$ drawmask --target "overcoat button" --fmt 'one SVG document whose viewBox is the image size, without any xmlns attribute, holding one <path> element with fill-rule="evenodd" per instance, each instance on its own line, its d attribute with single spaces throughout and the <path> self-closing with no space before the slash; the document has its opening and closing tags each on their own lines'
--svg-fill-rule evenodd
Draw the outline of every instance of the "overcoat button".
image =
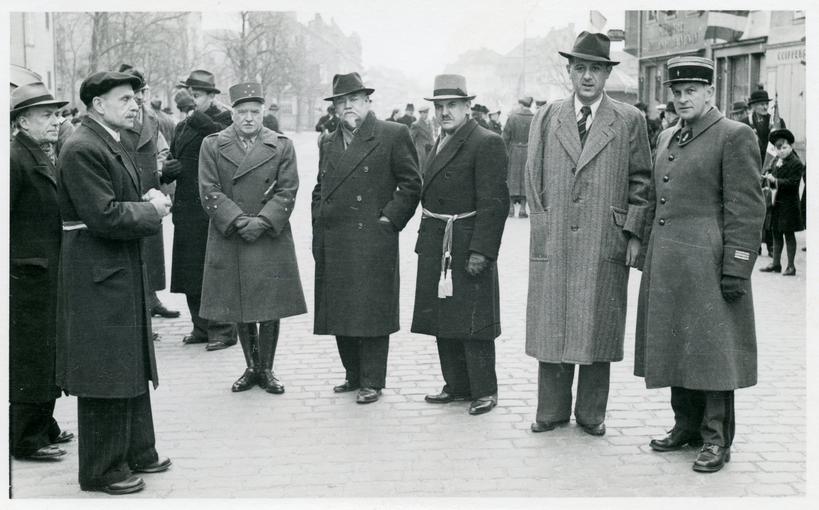
<svg viewBox="0 0 819 510">
<path fill-rule="evenodd" d="M 663 177 L 663 182 L 667 182 L 669 181 L 669 177 L 670 176 L 666 175 L 664 176 Z"/>
<path fill-rule="evenodd" d="M 661 204 L 665 204 L 667 200 L 666 199 L 665 197 L 661 197 L 660 200 L 660 202 Z"/>
<path fill-rule="evenodd" d="M 368 166 L 364 166 L 363 169 L 364 172 L 367 173 L 369 169 Z"/>
<path fill-rule="evenodd" d="M 571 231 L 576 231 L 580 228 L 578 226 L 574 225 L 573 225 L 570 227 Z"/>
<path fill-rule="evenodd" d="M 658 222 L 661 226 L 665 225 L 665 220 L 661 218 Z"/>
<path fill-rule="evenodd" d="M 675 159 L 675 155 L 673 154 L 669 154 L 668 159 L 669 161 L 673 161 Z"/>
<path fill-rule="evenodd" d="M 362 201 L 362 197 L 361 195 L 357 195 L 356 197 L 356 201 L 360 202 Z"/>
<path fill-rule="evenodd" d="M 359 230 L 363 229 L 363 224 L 358 222 L 357 227 Z"/>
</svg>

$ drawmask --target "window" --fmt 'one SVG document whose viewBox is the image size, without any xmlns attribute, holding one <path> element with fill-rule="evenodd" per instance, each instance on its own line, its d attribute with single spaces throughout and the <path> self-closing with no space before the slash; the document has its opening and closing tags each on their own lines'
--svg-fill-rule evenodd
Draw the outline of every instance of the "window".
<svg viewBox="0 0 819 510">
<path fill-rule="evenodd" d="M 797 10 L 793 11 L 793 20 L 796 21 L 803 21 L 805 18 L 805 11 L 803 10 Z"/>
</svg>

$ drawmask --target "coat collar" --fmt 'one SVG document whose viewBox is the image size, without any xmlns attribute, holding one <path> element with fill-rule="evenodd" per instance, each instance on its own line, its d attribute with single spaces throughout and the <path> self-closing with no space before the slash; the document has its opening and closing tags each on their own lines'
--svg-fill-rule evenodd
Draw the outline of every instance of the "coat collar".
<svg viewBox="0 0 819 510">
<path fill-rule="evenodd" d="M 691 136 L 685 141 L 678 142 L 678 146 L 683 147 L 698 137 L 710 128 L 710 127 L 723 118 L 723 114 L 715 107 L 711 107 L 706 113 L 688 125 L 691 129 Z M 669 139 L 669 141 L 675 139 L 677 135 L 683 128 L 678 126 L 673 135 Z"/>
<path fill-rule="evenodd" d="M 120 159 L 132 181 L 135 188 L 139 192 L 141 188 L 138 175 L 135 164 L 131 157 L 121 144 L 115 140 L 99 122 L 89 117 L 85 117 L 82 122 L 81 126 L 88 128 L 100 138 L 108 147 L 112 154 Z"/>
<path fill-rule="evenodd" d="M 233 177 L 234 181 L 248 173 L 258 168 L 273 158 L 277 154 L 278 138 L 275 132 L 263 127 L 258 134 L 254 144 L 247 154 L 243 148 L 237 129 L 232 125 L 217 134 L 217 144 L 221 155 L 236 167 Z"/>
<path fill-rule="evenodd" d="M 333 133 L 330 143 L 330 152 L 328 161 L 333 169 L 327 174 L 328 195 L 334 192 L 348 176 L 352 173 L 368 154 L 374 150 L 380 143 L 377 137 L 377 120 L 373 112 L 369 112 L 362 123 L 349 146 L 344 151 L 341 121 Z"/>
<path fill-rule="evenodd" d="M 135 122 L 133 128 L 126 128 L 126 130 L 137 135 L 138 139 L 136 146 L 136 151 L 137 151 L 155 138 L 158 130 L 158 121 L 155 114 L 148 107 L 147 109 L 144 104 L 141 108 L 142 110 L 142 118 L 141 122 Z"/>
<path fill-rule="evenodd" d="M 19 131 L 15 136 L 15 140 L 23 147 L 27 150 L 35 161 L 35 165 L 34 170 L 45 177 L 56 187 L 55 168 L 50 159 L 40 147 L 28 134 L 23 131 Z"/>
<path fill-rule="evenodd" d="M 436 153 L 441 140 L 440 138 L 436 142 L 431 152 L 432 156 L 427 159 L 426 166 L 423 171 L 424 190 L 429 184 L 454 157 L 462 146 L 478 126 L 478 124 L 475 120 L 470 118 L 450 137 L 452 137 L 441 150 L 439 153 Z"/>
</svg>

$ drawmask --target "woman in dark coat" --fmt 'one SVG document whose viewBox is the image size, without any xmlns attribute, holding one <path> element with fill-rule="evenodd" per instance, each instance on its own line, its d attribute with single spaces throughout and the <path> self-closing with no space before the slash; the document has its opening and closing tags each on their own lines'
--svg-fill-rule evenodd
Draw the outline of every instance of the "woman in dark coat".
<svg viewBox="0 0 819 510">
<path fill-rule="evenodd" d="M 759 270 L 763 272 L 778 272 L 782 271 L 780 262 L 784 244 L 787 248 L 788 264 L 782 275 L 787 276 L 792 276 L 796 274 L 794 263 L 796 248 L 795 232 L 804 231 L 799 194 L 799 189 L 805 166 L 793 149 L 794 136 L 788 129 L 779 129 L 770 133 L 769 140 L 776 148 L 777 156 L 770 173 L 765 176 L 771 189 L 776 191 L 773 201 L 771 216 L 771 229 L 773 233 L 774 243 L 773 259 L 770 265 Z"/>
</svg>

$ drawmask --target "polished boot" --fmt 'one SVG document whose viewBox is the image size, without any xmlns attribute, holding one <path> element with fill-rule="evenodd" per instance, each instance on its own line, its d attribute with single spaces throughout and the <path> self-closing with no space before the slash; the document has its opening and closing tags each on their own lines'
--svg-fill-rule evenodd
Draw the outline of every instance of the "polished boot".
<svg viewBox="0 0 819 510">
<path fill-rule="evenodd" d="M 719 471 L 725 464 L 730 461 L 730 447 L 724 447 L 706 443 L 702 447 L 692 467 L 694 471 L 707 473 Z"/>
<path fill-rule="evenodd" d="M 782 268 L 780 264 L 779 264 L 772 263 L 767 266 L 759 269 L 760 272 L 774 272 L 778 273 L 782 271 Z"/>
<path fill-rule="evenodd" d="M 238 324 L 237 327 L 239 339 L 246 362 L 247 367 L 244 373 L 240 378 L 236 380 L 231 389 L 234 392 L 246 391 L 255 385 L 258 379 L 258 373 L 260 365 L 258 358 L 258 341 L 255 324 Z"/>
<path fill-rule="evenodd" d="M 276 394 L 284 394 L 285 388 L 275 376 L 272 371 L 279 334 L 279 329 L 280 323 L 277 319 L 270 324 L 260 325 L 259 338 L 259 351 L 262 365 L 262 369 L 258 376 L 257 384 L 269 393 Z"/>
<path fill-rule="evenodd" d="M 680 450 L 687 445 L 697 447 L 702 445 L 702 439 L 699 431 L 691 432 L 685 431 L 674 427 L 663 439 L 652 439 L 649 444 L 650 448 L 659 452 L 664 452 Z"/>
</svg>

